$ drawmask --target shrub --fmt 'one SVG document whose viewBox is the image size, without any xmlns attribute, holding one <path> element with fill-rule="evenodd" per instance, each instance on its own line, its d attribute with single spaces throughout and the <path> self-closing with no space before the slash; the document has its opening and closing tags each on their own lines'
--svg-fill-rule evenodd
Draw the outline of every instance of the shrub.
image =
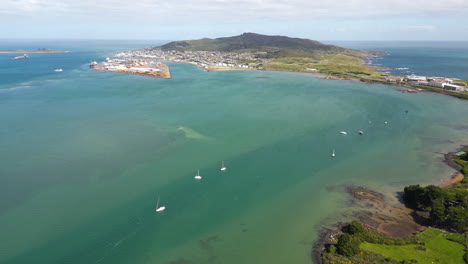
<svg viewBox="0 0 468 264">
<path fill-rule="evenodd" d="M 340 236 L 338 240 L 337 246 L 338 252 L 342 255 L 349 257 L 353 256 L 359 253 L 360 248 L 359 250 L 360 241 L 349 234 L 345 233 Z"/>
<path fill-rule="evenodd" d="M 366 229 L 357 221 L 352 221 L 347 227 L 347 233 L 352 234 L 362 233 L 366 231 Z"/>
<path fill-rule="evenodd" d="M 336 253 L 337 249 L 335 245 L 330 245 L 327 250 L 328 250 L 329 253 L 334 253 L 332 254 Z"/>
</svg>

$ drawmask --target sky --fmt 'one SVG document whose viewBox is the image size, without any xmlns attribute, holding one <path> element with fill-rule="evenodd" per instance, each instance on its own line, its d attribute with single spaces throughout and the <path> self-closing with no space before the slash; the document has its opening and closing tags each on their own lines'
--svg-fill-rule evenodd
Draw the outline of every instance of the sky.
<svg viewBox="0 0 468 264">
<path fill-rule="evenodd" d="M 0 9 L 0 38 L 55 39 L 134 39 L 179 40 L 207 37 L 211 38 L 237 35 L 248 32 L 272 35 L 282 35 L 320 40 L 423 40 L 468 41 L 468 0 L 295 0 L 1 0 Z"/>
</svg>

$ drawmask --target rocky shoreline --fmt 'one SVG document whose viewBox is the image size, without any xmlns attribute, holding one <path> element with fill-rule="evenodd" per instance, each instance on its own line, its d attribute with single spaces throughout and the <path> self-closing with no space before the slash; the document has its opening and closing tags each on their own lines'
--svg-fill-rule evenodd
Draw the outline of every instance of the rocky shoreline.
<svg viewBox="0 0 468 264">
<path fill-rule="evenodd" d="M 390 237 L 400 238 L 401 237 L 408 237 L 417 232 L 427 229 L 423 219 L 427 217 L 427 213 L 417 211 L 407 208 L 402 201 L 401 194 L 397 193 L 398 197 L 398 201 L 393 203 L 383 194 L 365 187 L 359 186 L 345 186 L 344 191 L 350 195 L 351 202 L 356 203 L 362 207 L 351 212 L 349 218 L 358 219 L 364 227 Z M 324 228 L 320 234 L 319 239 L 313 246 L 311 256 L 314 263 L 319 264 L 323 263 L 321 256 L 327 245 L 336 244 L 336 237 L 343 233 L 342 229 L 347 224 L 340 222 L 333 228 Z M 458 172 L 439 185 L 442 189 L 448 187 L 464 179 L 463 174 L 459 173 L 461 166 L 452 160 L 457 152 L 468 149 L 468 145 L 462 145 L 455 152 L 451 152 L 444 155 L 446 164 L 454 169 Z"/>
</svg>

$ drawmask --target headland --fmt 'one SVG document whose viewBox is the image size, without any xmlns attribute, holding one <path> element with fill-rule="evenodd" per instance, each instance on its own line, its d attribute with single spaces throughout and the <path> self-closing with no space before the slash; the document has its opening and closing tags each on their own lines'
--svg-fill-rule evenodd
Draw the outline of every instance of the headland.
<svg viewBox="0 0 468 264">
<path fill-rule="evenodd" d="M 367 50 L 369 51 L 349 49 L 321 43 L 317 41 L 283 36 L 271 36 L 252 33 L 245 33 L 238 36 L 210 39 L 188 40 L 171 42 L 161 46 L 119 53 L 114 56 L 121 58 L 142 58 L 191 64 L 209 71 L 259 70 L 299 72 L 320 74 L 331 79 L 352 79 L 372 83 L 378 83 L 407 88 L 402 91 L 411 93 L 425 91 L 441 93 L 468 100 L 468 81 L 441 77 L 411 76 L 395 76 L 385 73 L 386 68 L 373 66 L 368 63 L 370 57 L 386 55 L 385 51 Z"/>
<path fill-rule="evenodd" d="M 349 219 L 358 219 L 349 224 L 338 223 L 334 229 L 328 229 L 323 231 L 318 242 L 314 245 L 312 255 L 316 263 L 328 264 L 333 263 L 431 263 L 435 262 L 448 263 L 463 263 L 468 261 L 466 234 L 468 228 L 466 222 L 468 217 L 466 209 L 466 199 L 468 195 L 468 181 L 465 177 L 468 172 L 468 146 L 462 146 L 458 151 L 445 154 L 447 164 L 460 172 L 456 176 L 444 181 L 438 186 L 421 187 L 417 184 L 405 187 L 404 192 L 396 193 L 397 201 L 377 191 L 358 186 L 345 186 L 344 190 L 356 204 L 360 205 L 362 209 L 354 210 L 348 215 Z"/>
</svg>

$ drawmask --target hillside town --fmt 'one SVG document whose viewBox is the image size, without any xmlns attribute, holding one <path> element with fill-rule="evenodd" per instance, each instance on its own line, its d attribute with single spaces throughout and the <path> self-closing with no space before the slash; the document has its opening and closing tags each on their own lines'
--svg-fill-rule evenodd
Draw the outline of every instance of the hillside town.
<svg viewBox="0 0 468 264">
<path fill-rule="evenodd" d="M 225 70 L 232 69 L 234 70 L 263 69 L 262 66 L 272 61 L 272 59 L 260 58 L 267 53 L 265 52 L 230 52 L 208 51 L 182 51 L 174 50 L 164 51 L 160 49 L 142 49 L 142 50 L 122 52 L 115 55 L 115 57 L 134 58 L 144 58 L 155 59 L 163 61 L 168 61 L 191 64 L 200 67 L 204 68 L 207 70 Z"/>
</svg>

